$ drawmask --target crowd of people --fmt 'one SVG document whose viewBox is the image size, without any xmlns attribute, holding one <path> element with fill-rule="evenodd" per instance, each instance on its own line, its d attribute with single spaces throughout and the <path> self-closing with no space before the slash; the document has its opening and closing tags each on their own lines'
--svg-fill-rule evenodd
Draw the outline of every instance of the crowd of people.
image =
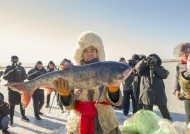
<svg viewBox="0 0 190 134">
<path fill-rule="evenodd" d="M 11 57 L 11 64 L 6 67 L 5 72 L 1 71 L 0 76 L 0 78 L 3 74 L 4 81 L 5 79 L 8 83 L 15 82 L 22 82 L 25 80 L 31 80 L 36 78 L 37 77 L 46 73 L 58 70 L 63 70 L 65 66 L 72 65 L 71 61 L 67 59 L 63 59 L 60 64 L 60 66 L 57 70 L 56 66 L 53 61 L 49 61 L 46 70 L 41 61 L 37 61 L 35 64 L 34 68 L 33 68 L 26 73 L 25 68 L 21 66 L 18 56 L 15 55 Z M 15 110 L 15 106 L 18 105 L 20 106 L 20 111 L 22 118 L 20 118 L 24 121 L 29 122 L 29 120 L 25 115 L 25 110 L 22 105 L 21 100 L 21 94 L 15 91 L 10 88 L 8 88 L 8 103 L 4 102 L 4 97 L 2 93 L 0 93 L 0 110 L 1 126 L 0 124 L 3 133 L 5 134 L 9 134 L 8 128 L 8 124 L 13 125 L 13 119 Z M 37 89 L 36 89 L 32 97 L 33 101 L 33 105 L 34 115 L 37 120 L 41 120 L 41 119 L 40 115 L 44 114 L 40 111 L 44 104 L 44 90 L 39 88 Z M 57 103 L 62 111 L 63 113 L 63 107 L 62 102 L 61 104 L 58 98 L 59 98 L 59 94 L 55 93 L 57 96 Z M 46 107 L 47 108 L 51 107 L 50 106 L 50 95 L 52 94 L 47 94 Z"/>
<path fill-rule="evenodd" d="M 66 110 L 70 110 L 70 116 L 67 122 L 67 130 L 68 134 L 77 134 L 96 133 L 101 134 L 105 133 L 112 134 L 120 134 L 119 125 L 112 106 L 123 108 L 123 114 L 127 117 L 129 113 L 130 105 L 130 99 L 132 100 L 133 114 L 142 109 L 153 111 L 153 106 L 157 105 L 163 117 L 171 121 L 172 121 L 167 105 L 167 97 L 165 91 L 164 79 L 168 79 L 169 71 L 162 66 L 162 60 L 158 55 L 153 53 L 147 56 L 140 54 L 134 54 L 131 59 L 127 60 L 122 56 L 118 61 L 130 65 L 133 69 L 133 70 L 129 77 L 122 83 L 123 89 L 123 97 L 121 92 L 120 85 L 113 87 L 97 87 L 97 90 L 90 90 L 70 89 L 68 88 L 69 82 L 61 78 L 53 81 L 52 82 L 56 90 L 57 103 L 62 111 Z M 49 61 L 47 68 L 44 67 L 42 61 L 37 61 L 34 67 L 26 73 L 25 69 L 19 63 L 19 58 L 15 55 L 11 57 L 11 65 L 7 66 L 3 74 L 3 78 L 9 82 L 22 82 L 25 80 L 32 80 L 39 76 L 53 71 L 62 70 L 73 65 L 71 61 L 67 59 L 63 59 L 57 68 L 53 61 Z M 105 61 L 105 53 L 102 40 L 98 34 L 88 31 L 81 34 L 77 40 L 77 46 L 74 55 L 74 59 L 77 65 L 84 65 L 92 63 Z M 8 104 L 4 102 L 3 95 L 0 94 L 0 113 L 1 127 L 4 134 L 9 134 L 8 129 L 7 131 L 9 121 L 8 114 L 10 118 L 10 126 L 14 123 L 13 117 L 14 117 L 15 106 L 20 104 L 20 111 L 22 116 L 22 120 L 29 122 L 21 103 L 21 96 L 19 93 L 8 88 Z M 184 86 L 183 79 L 178 80 L 181 72 L 187 71 L 187 59 L 190 53 L 190 43 L 182 43 L 173 50 L 177 56 L 182 59 L 176 68 L 176 84 L 174 93 L 178 100 L 181 94 L 181 87 L 188 90 L 188 86 Z M 44 104 L 44 90 L 38 88 L 34 93 L 32 97 L 33 99 L 33 103 L 34 115 L 37 120 L 41 120 L 42 111 L 40 111 Z M 183 97 L 187 121 L 188 125 L 190 121 L 190 95 L 185 94 Z M 51 94 L 48 93 L 45 107 L 50 109 L 51 105 L 50 102 Z"/>
<path fill-rule="evenodd" d="M 162 61 L 160 58 L 157 54 L 151 54 L 148 56 L 143 56 L 143 57 L 136 54 L 132 55 L 132 59 L 128 60 L 128 64 L 132 66 L 133 67 L 133 71 L 129 77 L 129 78 L 124 81 L 123 84 L 123 93 L 124 95 L 122 107 L 123 107 L 123 112 L 127 117 L 129 110 L 130 102 L 130 98 L 132 99 L 133 113 L 133 114 L 139 110 L 142 109 L 149 110 L 153 111 L 153 105 L 157 105 L 163 117 L 167 119 L 172 120 L 169 113 L 167 106 L 167 99 L 165 91 L 165 88 L 163 80 L 167 78 L 169 74 L 168 70 L 166 70 L 162 65 L 161 67 Z M 120 58 L 120 62 L 126 61 L 124 60 L 124 58 Z"/>
</svg>

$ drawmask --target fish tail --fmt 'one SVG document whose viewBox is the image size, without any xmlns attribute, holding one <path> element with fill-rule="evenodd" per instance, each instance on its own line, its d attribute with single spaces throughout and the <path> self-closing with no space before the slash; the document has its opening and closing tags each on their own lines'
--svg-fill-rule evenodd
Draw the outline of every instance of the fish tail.
<svg viewBox="0 0 190 134">
<path fill-rule="evenodd" d="M 19 92 L 21 95 L 21 102 L 24 109 L 27 107 L 30 101 L 33 94 L 32 90 L 28 90 L 26 84 L 27 86 L 27 82 L 20 82 L 16 83 L 9 83 L 4 85 L 8 87 L 11 89 L 11 90 Z"/>
</svg>

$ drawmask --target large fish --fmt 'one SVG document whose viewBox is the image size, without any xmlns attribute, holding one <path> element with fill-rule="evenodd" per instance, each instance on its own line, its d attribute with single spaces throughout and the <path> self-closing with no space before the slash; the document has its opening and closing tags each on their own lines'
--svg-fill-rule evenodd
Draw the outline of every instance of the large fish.
<svg viewBox="0 0 190 134">
<path fill-rule="evenodd" d="M 69 85 L 69 89 L 77 89 L 86 90 L 90 89 L 94 90 L 101 86 L 105 86 L 110 87 L 116 86 L 120 84 L 131 74 L 132 70 L 132 68 L 127 64 L 116 62 L 97 62 L 92 64 L 77 66 L 73 66 L 61 71 L 56 71 L 48 73 L 47 73 L 27 82 L 9 83 L 5 85 L 13 90 L 21 93 L 22 97 L 22 103 L 24 108 L 26 108 L 29 103 L 32 96 L 34 92 L 37 88 L 42 88 L 46 89 L 50 88 L 51 89 L 55 89 L 55 88 L 52 82 L 57 79 L 59 78 L 63 78 L 63 79 L 68 81 Z"/>
</svg>

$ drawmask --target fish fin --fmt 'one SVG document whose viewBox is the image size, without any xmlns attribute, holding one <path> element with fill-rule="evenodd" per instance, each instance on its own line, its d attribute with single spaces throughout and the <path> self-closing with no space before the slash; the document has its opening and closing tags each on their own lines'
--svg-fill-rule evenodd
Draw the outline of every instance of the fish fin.
<svg viewBox="0 0 190 134">
<path fill-rule="evenodd" d="M 28 105 L 32 97 L 33 93 L 28 93 L 27 91 L 23 91 L 21 94 L 21 99 L 22 107 L 25 109 Z"/>
<path fill-rule="evenodd" d="M 27 92 L 26 87 L 28 86 L 26 86 L 27 82 L 20 82 L 16 83 L 10 83 L 3 85 L 9 87 L 11 90 L 19 92 L 21 95 L 21 102 L 24 109 L 27 107 L 30 101 L 33 94 L 33 92 L 28 92 L 29 91 L 33 91 L 32 90 L 28 90 Z"/>
<path fill-rule="evenodd" d="M 52 92 L 56 90 L 54 88 L 44 87 L 40 87 L 40 89 L 42 89 L 46 91 L 48 95 L 52 93 Z"/>
</svg>

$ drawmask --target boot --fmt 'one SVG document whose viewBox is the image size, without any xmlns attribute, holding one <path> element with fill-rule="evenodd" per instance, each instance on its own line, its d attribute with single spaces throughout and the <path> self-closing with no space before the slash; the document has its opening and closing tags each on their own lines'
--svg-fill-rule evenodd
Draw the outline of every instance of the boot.
<svg viewBox="0 0 190 134">
<path fill-rule="evenodd" d="M 12 127 L 13 123 L 13 116 L 10 116 L 10 124 Z"/>
<path fill-rule="evenodd" d="M 41 112 L 39 112 L 39 115 L 43 115 L 43 113 Z"/>
<path fill-rule="evenodd" d="M 10 134 L 10 132 L 6 129 L 2 129 L 2 133 L 5 134 Z"/>
<path fill-rule="evenodd" d="M 35 115 L 35 117 L 37 120 L 41 120 L 41 117 L 39 115 Z"/>
<path fill-rule="evenodd" d="M 21 119 L 24 121 L 29 122 L 29 119 L 25 116 L 24 115 Z"/>
<path fill-rule="evenodd" d="M 45 107 L 48 108 L 50 107 L 48 103 Z"/>
</svg>

